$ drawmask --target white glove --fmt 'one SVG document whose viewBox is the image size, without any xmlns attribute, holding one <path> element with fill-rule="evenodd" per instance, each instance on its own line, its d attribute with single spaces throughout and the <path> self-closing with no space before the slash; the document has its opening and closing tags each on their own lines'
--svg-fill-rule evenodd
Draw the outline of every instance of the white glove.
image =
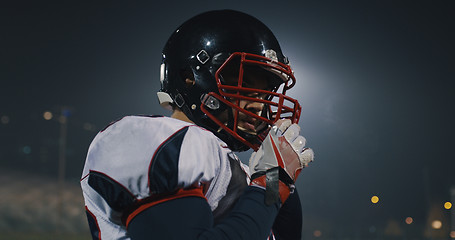
<svg viewBox="0 0 455 240">
<path fill-rule="evenodd" d="M 279 180 L 290 188 L 292 188 L 301 170 L 314 160 L 314 155 L 313 150 L 305 147 L 306 141 L 304 137 L 299 135 L 300 131 L 300 127 L 296 124 L 294 124 L 288 119 L 284 119 L 276 122 L 258 150 L 251 155 L 249 165 L 250 169 L 250 173 L 253 179 L 252 184 L 266 187 L 264 174 L 273 169 L 280 169 L 284 170 L 286 177 L 280 172 Z M 280 184 L 280 189 L 281 201 L 284 202 L 288 195 L 283 196 L 282 193 L 283 190 Z M 260 175 L 264 179 L 260 179 L 256 175 Z M 256 182 L 254 178 L 258 178 Z"/>
<path fill-rule="evenodd" d="M 300 127 L 296 124 L 292 124 L 289 119 L 277 121 L 275 125 L 272 128 L 260 147 L 257 152 L 253 152 L 250 158 L 249 164 L 251 175 L 260 171 L 267 171 L 267 170 L 278 166 L 284 169 L 291 179 L 295 181 L 301 169 L 308 166 L 309 162 L 312 162 L 314 158 L 313 150 L 305 147 L 306 141 L 304 137 L 299 135 Z"/>
</svg>

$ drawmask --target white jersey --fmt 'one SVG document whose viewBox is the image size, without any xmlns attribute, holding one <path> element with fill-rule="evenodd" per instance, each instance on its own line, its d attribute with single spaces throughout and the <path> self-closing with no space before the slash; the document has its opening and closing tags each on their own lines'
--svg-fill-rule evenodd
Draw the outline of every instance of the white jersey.
<svg viewBox="0 0 455 240">
<path fill-rule="evenodd" d="M 204 186 L 204 196 L 211 208 L 216 221 L 221 218 L 228 212 L 249 182 L 247 166 L 241 163 L 227 145 L 212 133 L 196 125 L 168 117 L 136 116 L 128 116 L 111 124 L 95 137 L 89 148 L 82 176 L 81 183 L 91 230 L 93 234 L 102 239 L 129 239 L 126 232 L 126 220 L 128 213 L 142 203 L 161 195 L 196 186 Z"/>
</svg>

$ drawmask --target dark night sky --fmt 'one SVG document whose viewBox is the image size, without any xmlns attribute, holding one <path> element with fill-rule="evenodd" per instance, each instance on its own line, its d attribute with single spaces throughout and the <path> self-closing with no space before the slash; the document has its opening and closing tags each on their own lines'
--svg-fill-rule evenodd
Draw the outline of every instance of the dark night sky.
<svg viewBox="0 0 455 240">
<path fill-rule="evenodd" d="M 151 1 L 139 3 L 128 1 L 69 1 L 2 5 L 0 11 L 0 117 L 8 115 L 9 123 L 0 125 L 0 162 L 2 168 L 19 168 L 53 174 L 53 167 L 36 168 L 41 162 L 33 160 L 46 145 L 53 152 L 58 134 L 58 123 L 42 120 L 43 111 L 54 111 L 61 106 L 70 106 L 72 111 L 68 133 L 69 163 L 68 177 L 77 180 L 80 174 L 86 150 L 95 133 L 82 129 L 84 123 L 94 124 L 97 129 L 124 115 L 135 114 L 170 114 L 159 108 L 155 94 L 159 87 L 159 66 L 161 59 L 161 50 L 171 32 L 186 19 L 206 10 L 229 8 L 246 12 L 257 17 L 269 26 L 278 38 L 296 73 L 298 84 L 290 93 L 300 101 L 304 109 L 300 123 L 309 145 L 316 151 L 316 159 L 298 181 L 306 222 L 311 226 L 339 229 L 341 225 L 368 227 L 381 224 L 390 219 L 401 221 L 408 216 L 415 216 L 416 222 L 425 223 L 428 204 L 439 204 L 449 200 L 449 187 L 455 184 L 454 164 L 455 104 L 455 1 L 318 1 L 166 1 L 156 4 Z M 380 204 L 373 206 L 369 200 L 374 193 L 380 197 Z M 32 156 L 23 156 L 23 146 L 31 146 Z"/>
</svg>

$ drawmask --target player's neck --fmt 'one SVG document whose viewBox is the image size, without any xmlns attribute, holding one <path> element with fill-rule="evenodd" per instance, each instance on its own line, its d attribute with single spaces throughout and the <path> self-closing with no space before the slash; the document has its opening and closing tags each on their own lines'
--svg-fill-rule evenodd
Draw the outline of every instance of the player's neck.
<svg viewBox="0 0 455 240">
<path fill-rule="evenodd" d="M 175 118 L 186 122 L 193 123 L 193 121 L 192 121 L 181 111 L 177 109 L 176 109 L 171 116 L 173 118 Z"/>
</svg>

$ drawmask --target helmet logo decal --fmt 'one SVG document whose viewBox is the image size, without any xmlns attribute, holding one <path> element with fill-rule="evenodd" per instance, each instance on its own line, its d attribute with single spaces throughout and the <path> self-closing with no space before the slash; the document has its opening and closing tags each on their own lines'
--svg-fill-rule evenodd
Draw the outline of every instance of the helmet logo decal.
<svg viewBox="0 0 455 240">
<path fill-rule="evenodd" d="M 278 60 L 277 55 L 275 51 L 271 49 L 267 49 L 266 51 L 265 49 L 265 57 L 270 58 L 272 61 L 277 62 L 278 62 Z"/>
<path fill-rule="evenodd" d="M 205 64 L 210 58 L 209 54 L 204 50 L 201 50 L 197 55 L 197 59 L 198 59 L 200 63 Z"/>
</svg>

